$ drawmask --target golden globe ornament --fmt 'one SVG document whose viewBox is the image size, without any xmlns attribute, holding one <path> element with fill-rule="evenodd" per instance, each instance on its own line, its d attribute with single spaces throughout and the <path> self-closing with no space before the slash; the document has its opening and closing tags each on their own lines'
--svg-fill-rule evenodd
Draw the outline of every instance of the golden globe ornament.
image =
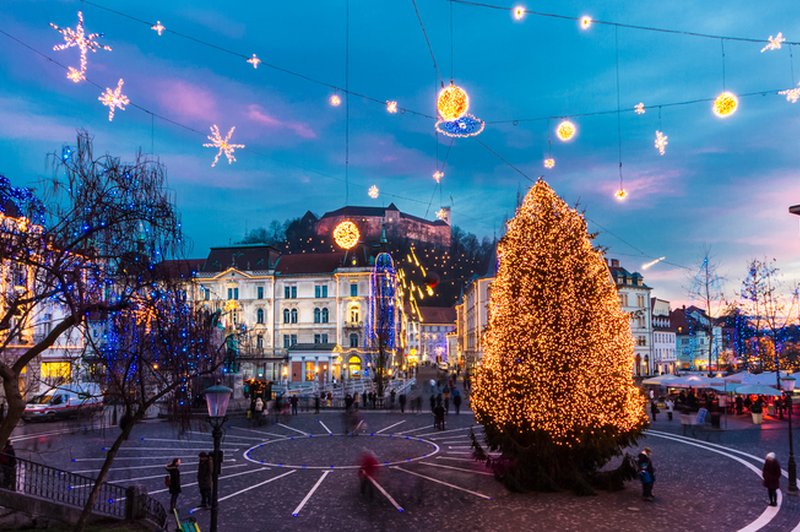
<svg viewBox="0 0 800 532">
<path fill-rule="evenodd" d="M 628 193 L 624 188 L 620 187 L 615 193 L 614 195 L 617 201 L 623 201 L 627 198 L 628 194 Z"/>
<path fill-rule="evenodd" d="M 560 122 L 556 128 L 556 134 L 557 138 L 563 142 L 567 142 L 573 139 L 577 132 L 577 128 L 575 124 L 568 120 L 564 120 Z"/>
<path fill-rule="evenodd" d="M 736 112 L 738 108 L 738 99 L 736 95 L 729 91 L 726 91 L 719 94 L 716 98 L 713 103 L 712 109 L 715 115 L 721 118 L 727 118 Z"/>
<path fill-rule="evenodd" d="M 437 98 L 437 108 L 439 113 L 443 120 L 450 121 L 457 120 L 467 113 L 469 106 L 469 98 L 466 92 L 461 87 L 454 85 L 452 81 L 449 86 L 442 89 Z"/>
<path fill-rule="evenodd" d="M 336 226 L 333 231 L 333 238 L 337 245 L 343 249 L 350 250 L 359 242 L 360 234 L 356 224 L 350 221 L 343 221 Z"/>
<path fill-rule="evenodd" d="M 555 159 L 551 157 L 547 157 L 549 158 L 545 158 L 543 162 L 543 166 L 547 169 L 551 169 L 555 167 Z"/>
</svg>

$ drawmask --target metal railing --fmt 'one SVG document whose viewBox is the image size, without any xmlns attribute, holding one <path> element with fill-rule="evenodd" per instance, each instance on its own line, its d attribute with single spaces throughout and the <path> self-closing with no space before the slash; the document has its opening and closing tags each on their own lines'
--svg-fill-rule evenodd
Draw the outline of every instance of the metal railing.
<svg viewBox="0 0 800 532">
<path fill-rule="evenodd" d="M 28 460 L 0 453 L 0 490 L 7 490 L 44 499 L 52 503 L 83 509 L 95 482 L 95 479 Z M 122 520 L 129 515 L 126 511 L 127 499 L 125 487 L 103 482 L 100 486 L 100 490 L 92 506 L 92 513 Z M 162 505 L 150 496 L 138 496 L 138 502 L 144 510 L 142 517 L 163 528 L 166 524 L 166 513 Z"/>
</svg>

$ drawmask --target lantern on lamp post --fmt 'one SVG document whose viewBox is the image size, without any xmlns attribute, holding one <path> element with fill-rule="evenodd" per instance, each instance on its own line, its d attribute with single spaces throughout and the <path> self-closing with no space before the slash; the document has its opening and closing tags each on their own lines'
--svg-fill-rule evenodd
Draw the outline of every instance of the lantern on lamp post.
<svg viewBox="0 0 800 532">
<path fill-rule="evenodd" d="M 781 380 L 781 388 L 784 392 L 785 396 L 785 404 L 788 414 L 789 451 L 788 470 L 788 492 L 796 495 L 798 490 L 797 483 L 797 471 L 793 448 L 792 413 L 793 408 L 792 401 L 792 396 L 796 381 L 793 377 L 788 377 Z"/>
<path fill-rule="evenodd" d="M 218 482 L 221 469 L 222 454 L 220 449 L 222 432 L 222 427 L 227 419 L 226 415 L 228 406 L 233 390 L 225 386 L 218 384 L 205 389 L 205 393 L 208 415 L 208 421 L 212 428 L 213 446 L 212 495 L 210 525 L 210 532 L 217 532 L 218 504 Z"/>
</svg>

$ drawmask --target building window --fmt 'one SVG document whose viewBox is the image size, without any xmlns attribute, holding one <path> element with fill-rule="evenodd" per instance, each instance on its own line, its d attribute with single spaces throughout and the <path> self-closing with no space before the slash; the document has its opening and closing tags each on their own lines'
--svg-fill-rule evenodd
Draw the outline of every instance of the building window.
<svg viewBox="0 0 800 532">
<path fill-rule="evenodd" d="M 327 298 L 328 296 L 328 289 L 327 285 L 315 285 L 315 298 Z"/>
<path fill-rule="evenodd" d="M 298 313 L 297 309 L 291 309 L 290 314 L 291 316 L 291 320 L 290 320 L 293 324 L 298 322 Z"/>
<path fill-rule="evenodd" d="M 264 297 L 264 287 L 262 286 L 258 286 L 257 289 L 257 299 L 263 299 Z"/>
<path fill-rule="evenodd" d="M 293 346 L 297 344 L 298 343 L 296 334 L 292 334 L 291 337 L 291 345 Z"/>
<path fill-rule="evenodd" d="M 356 283 L 351 283 L 350 286 L 350 296 L 353 297 L 357 297 L 358 295 L 358 284 Z"/>
<path fill-rule="evenodd" d="M 628 305 L 627 294 L 620 293 L 619 296 L 620 305 L 624 307 L 625 307 Z"/>
<path fill-rule="evenodd" d="M 359 339 L 358 334 L 353 333 L 349 335 L 350 348 L 357 348 L 359 343 Z"/>
<path fill-rule="evenodd" d="M 258 335 L 256 339 L 256 345 L 257 349 L 261 350 L 264 346 L 264 341 L 263 343 L 264 338 L 263 335 Z"/>
<path fill-rule="evenodd" d="M 320 323 L 321 321 L 321 311 L 319 308 L 315 308 L 314 311 L 314 323 Z"/>
<path fill-rule="evenodd" d="M 637 339 L 637 345 L 641 347 L 642 346 L 646 346 L 647 344 L 646 340 L 646 336 L 638 336 Z"/>
<path fill-rule="evenodd" d="M 358 323 L 360 319 L 360 309 L 357 307 L 351 307 L 350 312 L 350 321 L 353 325 L 354 324 Z"/>
<path fill-rule="evenodd" d="M 264 322 L 264 310 L 260 308 L 258 310 L 257 308 L 257 313 L 256 320 L 258 324 L 263 324 Z"/>
<path fill-rule="evenodd" d="M 317 344 L 327 344 L 328 342 L 328 335 L 326 334 L 315 334 L 314 337 L 314 343 Z"/>
<path fill-rule="evenodd" d="M 238 287 L 234 288 L 228 288 L 228 300 L 238 300 Z"/>
<path fill-rule="evenodd" d="M 297 287 L 295 286 L 285 286 L 284 289 L 284 298 L 287 299 L 296 299 L 297 297 Z"/>
<path fill-rule="evenodd" d="M 350 378 L 360 378 L 361 374 L 361 359 L 357 356 L 353 356 L 348 359 L 348 366 Z"/>
<path fill-rule="evenodd" d="M 285 349 L 288 349 L 290 346 L 290 336 L 288 335 L 283 335 L 283 345 Z"/>
<path fill-rule="evenodd" d="M 327 308 L 323 308 L 321 311 L 321 323 L 328 323 L 329 321 L 329 312 Z"/>
<path fill-rule="evenodd" d="M 290 310 L 288 309 L 284 309 L 283 312 L 283 322 L 286 323 L 290 323 Z"/>
<path fill-rule="evenodd" d="M 637 306 L 641 308 L 645 307 L 645 296 L 640 294 L 638 295 L 637 296 Z"/>
<path fill-rule="evenodd" d="M 210 289 L 205 287 L 202 288 L 203 292 L 203 297 L 206 301 L 210 300 Z"/>
</svg>

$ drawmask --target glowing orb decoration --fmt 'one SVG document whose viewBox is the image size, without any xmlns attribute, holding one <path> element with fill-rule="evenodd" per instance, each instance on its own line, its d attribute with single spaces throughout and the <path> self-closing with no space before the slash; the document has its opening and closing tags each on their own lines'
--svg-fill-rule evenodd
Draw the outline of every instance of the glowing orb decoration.
<svg viewBox="0 0 800 532">
<path fill-rule="evenodd" d="M 582 16 L 579 22 L 581 30 L 588 30 L 591 26 L 593 22 L 592 18 L 588 16 Z"/>
<path fill-rule="evenodd" d="M 568 120 L 564 120 L 558 124 L 555 131 L 557 138 L 563 142 L 567 142 L 573 139 L 577 133 L 577 128 L 575 124 Z"/>
<path fill-rule="evenodd" d="M 341 99 L 339 95 L 335 94 L 329 97 L 329 104 L 334 107 L 337 107 L 341 105 Z"/>
<path fill-rule="evenodd" d="M 645 106 L 643 102 L 639 102 L 634 108 L 635 114 L 640 115 L 645 114 L 646 111 Z"/>
<path fill-rule="evenodd" d="M 444 176 L 444 172 L 437 170 L 432 175 L 433 178 L 436 182 L 438 184 Z"/>
<path fill-rule="evenodd" d="M 781 32 L 780 32 L 774 37 L 771 35 L 769 36 L 767 45 L 766 45 L 761 49 L 761 53 L 768 51 L 781 49 L 782 43 L 786 41 Z"/>
<path fill-rule="evenodd" d="M 386 102 L 386 109 L 388 113 L 392 114 L 396 114 L 398 111 L 398 105 L 397 101 L 393 101 L 391 100 Z"/>
<path fill-rule="evenodd" d="M 656 130 L 656 137 L 654 143 L 655 148 L 656 148 L 661 156 L 665 155 L 666 146 L 668 145 L 668 136 L 663 134 L 663 132 Z"/>
<path fill-rule="evenodd" d="M 211 166 L 215 167 L 221 155 L 225 154 L 229 164 L 231 164 L 236 161 L 234 154 L 235 149 L 241 149 L 246 147 L 242 144 L 234 144 L 229 142 L 235 130 L 235 127 L 231 127 L 224 139 L 221 135 L 218 126 L 215 124 L 210 127 L 212 135 L 206 136 L 212 143 L 204 143 L 202 147 L 218 148 L 218 151 Z"/>
<path fill-rule="evenodd" d="M 368 190 L 368 194 L 370 198 L 375 199 L 379 198 L 379 189 L 376 185 L 372 185 Z"/>
<path fill-rule="evenodd" d="M 251 64 L 255 70 L 256 69 L 257 69 L 259 64 L 262 62 L 256 55 L 257 54 L 253 53 L 251 58 L 247 59 L 246 62 Z"/>
<path fill-rule="evenodd" d="M 615 198 L 619 201 L 624 201 L 628 195 L 627 191 L 623 188 L 619 188 L 615 193 Z"/>
<path fill-rule="evenodd" d="M 449 86 L 442 89 L 437 98 L 437 107 L 439 114 L 444 121 L 454 121 L 460 118 L 466 114 L 469 108 L 469 98 L 466 92 L 460 87 L 456 86 L 451 82 Z"/>
<path fill-rule="evenodd" d="M 556 163 L 554 158 L 545 158 L 543 162 L 543 166 L 548 169 L 550 169 L 554 168 Z"/>
<path fill-rule="evenodd" d="M 151 26 L 151 30 L 156 31 L 158 35 L 158 36 L 162 36 L 163 31 L 165 31 L 166 27 L 161 24 L 160 20 L 157 20 L 156 24 L 155 24 Z"/>
<path fill-rule="evenodd" d="M 343 221 L 336 226 L 333 231 L 333 236 L 334 240 L 339 247 L 348 250 L 353 248 L 359 242 L 360 234 L 356 224 L 350 221 Z"/>
<path fill-rule="evenodd" d="M 454 121 L 439 120 L 435 125 L 436 130 L 440 133 L 448 137 L 461 138 L 476 136 L 483 132 L 485 126 L 485 122 L 470 114 L 466 114 Z"/>
<path fill-rule="evenodd" d="M 130 102 L 127 96 L 121 92 L 124 81 L 120 78 L 115 89 L 107 88 L 104 93 L 102 93 L 98 99 L 103 105 L 109 107 L 109 113 L 108 117 L 109 121 L 113 121 L 114 115 L 116 109 L 125 110 L 125 106 L 129 104 Z"/>
<path fill-rule="evenodd" d="M 796 103 L 800 98 L 800 83 L 798 83 L 798 87 L 781 91 L 777 93 L 785 96 L 787 101 L 791 103 Z"/>
<path fill-rule="evenodd" d="M 726 118 L 734 114 L 738 108 L 738 99 L 736 95 L 728 91 L 725 91 L 718 95 L 714 101 L 712 109 L 715 115 L 721 118 Z"/>
<path fill-rule="evenodd" d="M 512 11 L 513 18 L 518 21 L 522 20 L 524 17 L 526 13 L 524 6 L 518 5 L 513 8 Z"/>
</svg>

